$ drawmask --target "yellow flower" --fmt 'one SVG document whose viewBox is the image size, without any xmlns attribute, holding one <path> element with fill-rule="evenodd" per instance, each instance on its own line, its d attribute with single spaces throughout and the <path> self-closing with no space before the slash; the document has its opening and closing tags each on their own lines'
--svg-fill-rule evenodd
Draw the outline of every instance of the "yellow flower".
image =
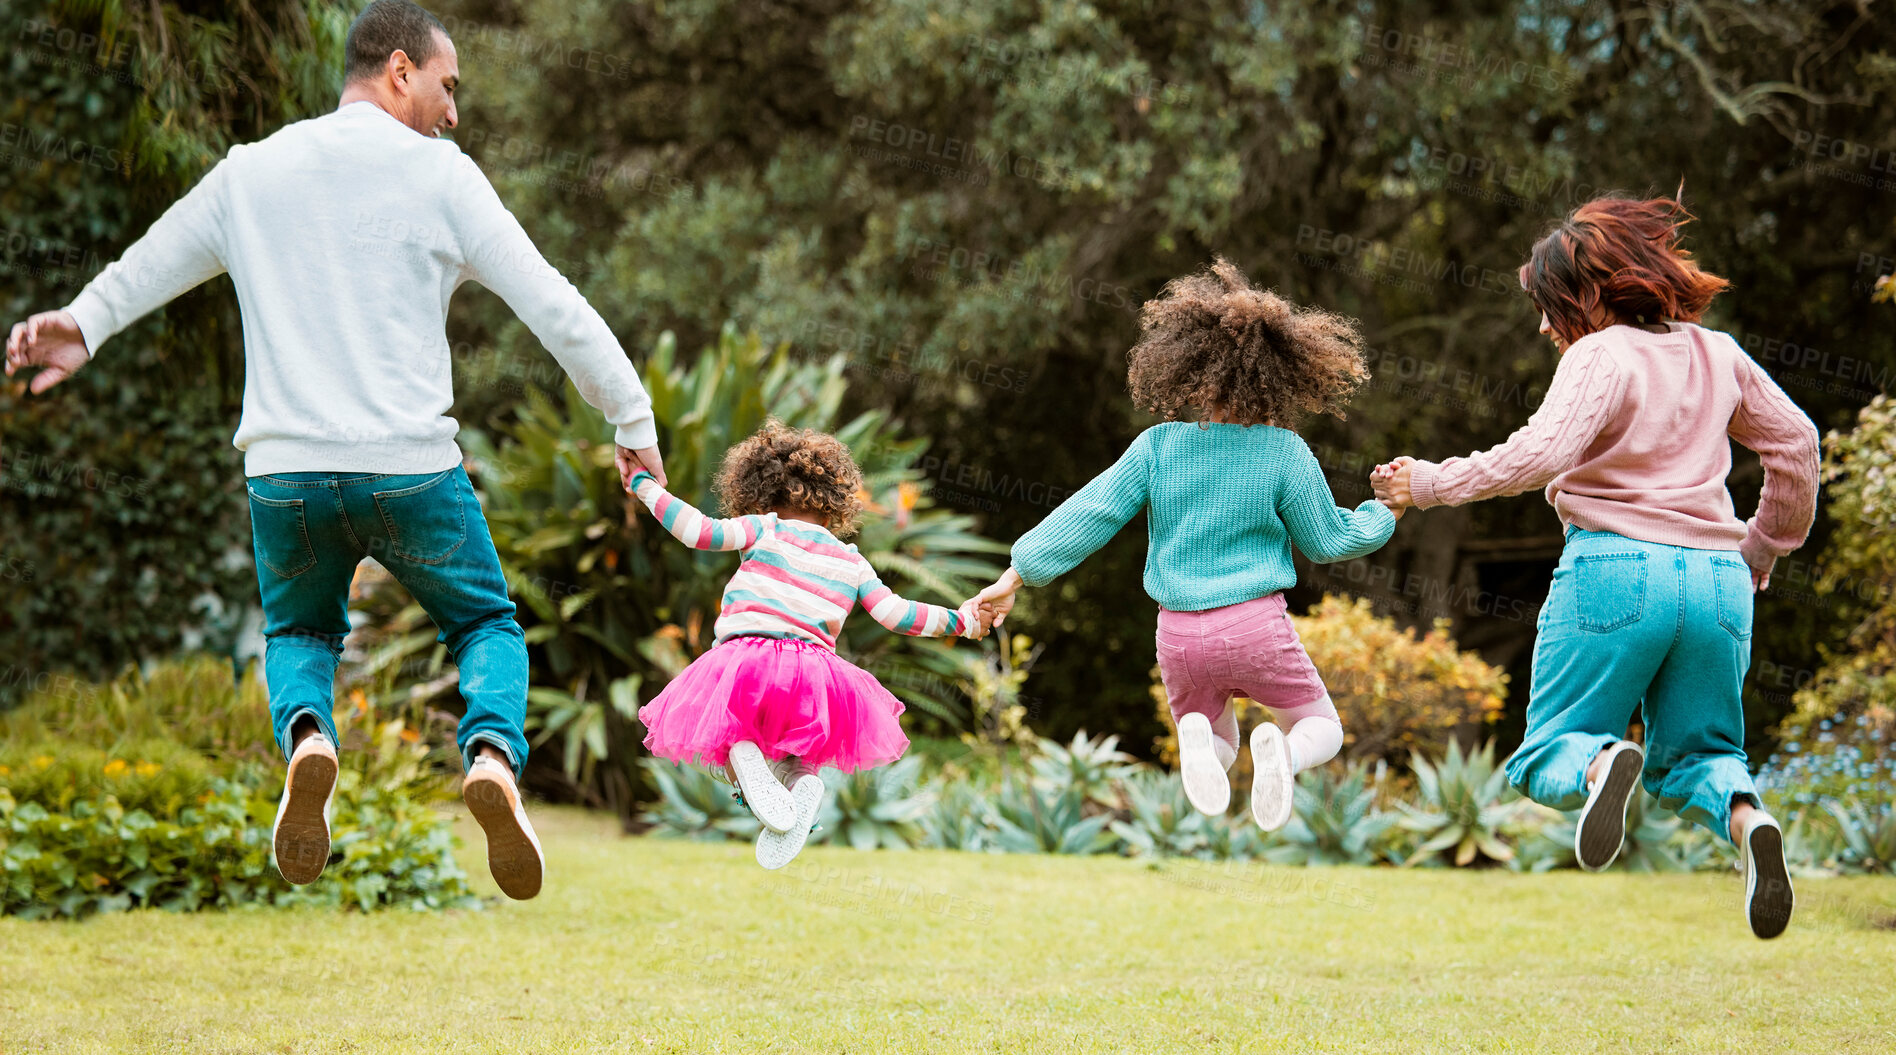
<svg viewBox="0 0 1896 1055">
<path fill-rule="evenodd" d="M 112 759 L 106 763 L 103 769 L 104 775 L 108 777 L 116 777 L 125 773 L 128 767 L 126 762 L 121 759 Z"/>
<path fill-rule="evenodd" d="M 160 772 L 162 768 L 160 764 L 150 761 L 140 761 L 134 765 L 135 774 L 142 778 L 149 778 Z"/>
<path fill-rule="evenodd" d="M 10 767 L 4 765 L 0 765 L 0 776 L 7 776 L 11 773 Z"/>
<path fill-rule="evenodd" d="M 32 760 L 35 767 L 42 770 L 50 767 L 54 762 L 53 756 L 48 755 L 41 755 L 36 757 Z"/>
</svg>

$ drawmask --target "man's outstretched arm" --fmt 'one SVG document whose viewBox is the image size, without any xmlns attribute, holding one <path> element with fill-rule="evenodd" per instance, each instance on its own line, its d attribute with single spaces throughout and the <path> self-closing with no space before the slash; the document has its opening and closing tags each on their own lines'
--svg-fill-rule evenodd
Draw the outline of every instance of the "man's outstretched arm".
<svg viewBox="0 0 1896 1055">
<path fill-rule="evenodd" d="M 469 276 L 501 297 L 531 330 L 573 380 L 579 393 L 615 426 L 621 474 L 627 483 L 640 464 L 664 483 L 650 398 L 632 365 L 610 328 L 574 285 L 548 264 L 476 165 L 464 155 L 456 162 L 462 167 L 457 185 L 457 213 Z"/>
<path fill-rule="evenodd" d="M 39 313 L 12 327 L 7 342 L 6 373 L 9 378 L 26 366 L 42 368 L 31 384 L 37 394 L 64 380 L 86 364 L 106 340 L 149 312 L 226 270 L 223 254 L 223 166 L 220 162 L 182 199 L 172 205 L 122 256 L 96 276 L 64 310 Z"/>
</svg>

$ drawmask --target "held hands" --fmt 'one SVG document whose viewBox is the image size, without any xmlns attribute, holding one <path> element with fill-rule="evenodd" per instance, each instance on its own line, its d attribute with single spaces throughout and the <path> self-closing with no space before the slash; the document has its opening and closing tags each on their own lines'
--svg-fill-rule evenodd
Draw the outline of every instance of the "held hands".
<svg viewBox="0 0 1896 1055">
<path fill-rule="evenodd" d="M 86 365 L 90 358 L 83 337 L 75 319 L 65 310 L 38 313 L 12 327 L 6 347 L 5 375 L 11 377 L 22 367 L 40 367 L 40 372 L 31 380 L 31 393 L 40 394 L 66 379 Z"/>
<path fill-rule="evenodd" d="M 661 487 L 667 486 L 667 479 L 663 466 L 661 453 L 658 447 L 631 449 L 615 445 L 616 453 L 615 460 L 622 479 L 622 485 L 628 493 L 632 492 L 632 478 L 641 468 L 652 474 Z"/>
<path fill-rule="evenodd" d="M 1402 455 L 1391 462 L 1376 466 L 1370 476 L 1376 499 L 1389 508 L 1398 519 L 1414 504 L 1411 486 L 1415 458 Z"/>
<path fill-rule="evenodd" d="M 1016 593 L 1023 583 L 1017 571 L 1011 567 L 998 580 L 964 603 L 961 609 L 965 612 L 972 610 L 978 619 L 978 632 L 967 634 L 971 639 L 980 640 L 995 626 L 1001 625 L 1013 607 Z"/>
</svg>

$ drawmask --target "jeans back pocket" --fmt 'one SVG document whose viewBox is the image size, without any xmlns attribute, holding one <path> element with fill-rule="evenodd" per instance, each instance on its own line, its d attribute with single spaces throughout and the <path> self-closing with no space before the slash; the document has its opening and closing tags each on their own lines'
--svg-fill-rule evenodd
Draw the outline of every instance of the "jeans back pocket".
<svg viewBox="0 0 1896 1055">
<path fill-rule="evenodd" d="M 1637 622 L 1643 613 L 1647 581 L 1647 554 L 1638 552 L 1578 555 L 1573 560 L 1577 625 L 1584 631 L 1603 633 L 1619 629 Z"/>
<path fill-rule="evenodd" d="M 458 468 L 446 471 L 420 484 L 399 490 L 375 492 L 372 497 L 383 522 L 393 556 L 413 562 L 433 565 L 443 563 L 461 547 L 466 539 L 465 508 L 461 485 L 462 473 Z"/>
<path fill-rule="evenodd" d="M 280 578 L 292 579 L 311 569 L 317 562 L 308 533 L 303 499 L 276 499 L 264 497 L 251 488 L 247 488 L 253 531 L 253 547 L 257 560 Z"/>
<path fill-rule="evenodd" d="M 1755 598 L 1751 570 L 1742 560 L 1724 557 L 1711 557 L 1710 561 L 1716 595 L 1717 617 L 1721 626 L 1739 641 L 1747 640 L 1752 636 Z"/>
</svg>

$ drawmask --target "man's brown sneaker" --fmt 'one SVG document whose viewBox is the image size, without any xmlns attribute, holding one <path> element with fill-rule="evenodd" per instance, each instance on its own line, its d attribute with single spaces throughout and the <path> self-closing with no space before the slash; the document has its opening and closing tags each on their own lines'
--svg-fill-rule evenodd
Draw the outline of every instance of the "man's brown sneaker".
<svg viewBox="0 0 1896 1055">
<path fill-rule="evenodd" d="M 463 798 L 473 816 L 483 829 L 487 840 L 490 872 L 504 894 L 515 900 L 530 900 L 541 891 L 545 857 L 524 809 L 512 773 L 505 764 L 485 755 L 476 759 L 464 778 Z"/>
<path fill-rule="evenodd" d="M 323 733 L 313 733 L 303 738 L 296 746 L 289 761 L 285 787 L 274 824 L 273 849 L 278 869 L 289 883 L 300 885 L 311 883 L 322 874 L 330 855 L 329 811 L 337 780 L 338 764 L 336 750 Z"/>
</svg>

